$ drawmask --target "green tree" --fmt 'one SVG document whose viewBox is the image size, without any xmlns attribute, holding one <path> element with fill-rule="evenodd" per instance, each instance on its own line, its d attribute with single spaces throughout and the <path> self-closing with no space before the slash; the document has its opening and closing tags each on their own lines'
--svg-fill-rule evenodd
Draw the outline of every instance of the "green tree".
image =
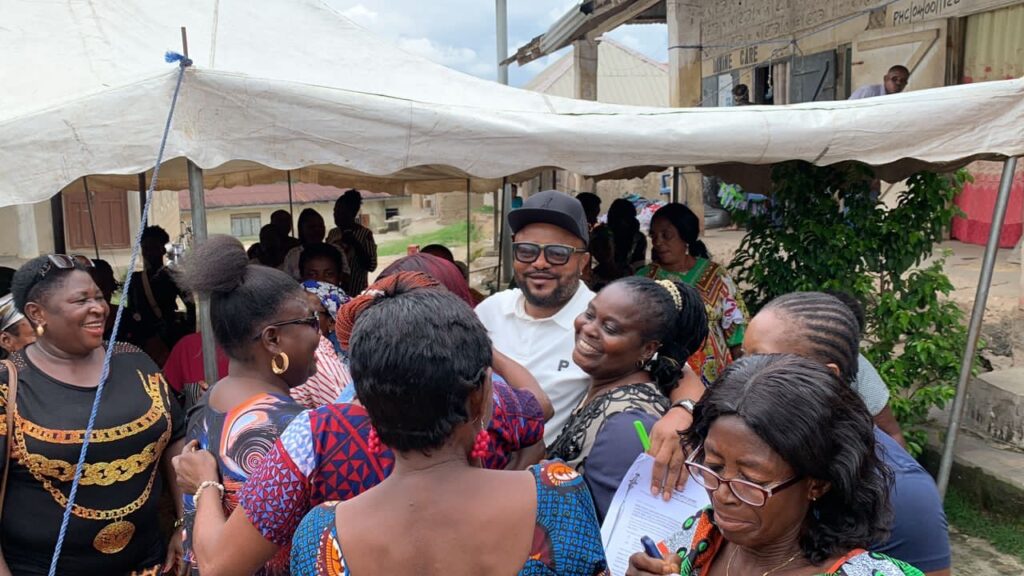
<svg viewBox="0 0 1024 576">
<path fill-rule="evenodd" d="M 867 321 L 862 352 L 874 363 L 892 391 L 890 404 L 903 429 L 912 454 L 920 453 L 925 439 L 922 427 L 932 406 L 943 407 L 953 396 L 966 336 L 963 311 L 947 298 L 953 288 L 942 267 L 944 256 L 927 263 L 958 210 L 952 202 L 970 176 L 964 170 L 949 176 L 923 172 L 910 177 L 907 190 L 899 194 L 895 208 L 885 209 L 872 194 L 873 175 L 869 168 L 854 163 L 822 168 L 801 161 L 778 165 L 774 170 L 770 210 L 761 215 L 743 218 L 748 230 L 730 267 L 752 312 L 777 296 L 794 291 L 841 290 L 851 293 L 864 303 Z"/>
</svg>

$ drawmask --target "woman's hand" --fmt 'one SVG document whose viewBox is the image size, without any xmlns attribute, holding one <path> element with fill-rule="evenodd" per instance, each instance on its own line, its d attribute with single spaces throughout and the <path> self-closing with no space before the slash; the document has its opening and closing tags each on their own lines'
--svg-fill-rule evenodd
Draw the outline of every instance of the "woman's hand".
<svg viewBox="0 0 1024 576">
<path fill-rule="evenodd" d="M 652 474 L 652 481 L 651 492 L 656 495 L 660 492 L 666 502 L 671 498 L 673 490 L 682 489 L 688 478 L 684 465 L 686 454 L 683 449 L 679 436 L 679 432 L 688 428 L 692 423 L 692 415 L 683 408 L 673 408 L 654 424 L 651 433 L 651 445 L 648 453 L 655 458 Z"/>
<path fill-rule="evenodd" d="M 169 543 L 164 564 L 163 563 L 162 574 L 171 574 L 178 576 L 184 574 L 183 547 L 183 533 L 181 529 L 177 529 L 172 536 Z"/>
<path fill-rule="evenodd" d="M 629 568 L 627 569 L 626 576 L 650 576 L 672 574 L 678 574 L 681 562 L 679 556 L 675 554 L 670 554 L 668 559 L 657 559 L 649 556 L 643 552 L 639 552 L 632 555 L 629 560 Z"/>
<path fill-rule="evenodd" d="M 194 494 L 203 481 L 219 482 L 219 471 L 217 463 L 213 455 L 205 450 L 198 450 L 198 441 L 192 440 L 184 448 L 181 454 L 173 458 L 172 462 L 176 475 L 177 484 L 184 494 Z"/>
</svg>

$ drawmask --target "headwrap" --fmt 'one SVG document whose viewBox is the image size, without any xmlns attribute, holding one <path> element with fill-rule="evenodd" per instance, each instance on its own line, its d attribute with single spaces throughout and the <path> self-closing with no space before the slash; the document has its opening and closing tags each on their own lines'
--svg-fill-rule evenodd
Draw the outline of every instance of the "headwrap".
<svg viewBox="0 0 1024 576">
<path fill-rule="evenodd" d="M 402 272 L 419 272 L 427 275 L 442 285 L 455 295 L 472 307 L 474 304 L 469 289 L 468 283 L 462 273 L 455 264 L 444 259 L 424 253 L 418 253 L 402 258 L 394 262 L 381 272 L 378 278 L 384 278 Z"/>
<path fill-rule="evenodd" d="M 0 298 L 0 330 L 6 330 L 20 321 L 25 318 L 23 314 L 16 309 L 12 294 L 8 294 Z"/>
<path fill-rule="evenodd" d="M 339 310 L 336 320 L 335 328 L 337 337 L 342 347 L 346 350 L 350 350 L 350 341 L 356 320 L 361 313 L 368 308 L 379 298 L 385 298 L 423 288 L 436 288 L 441 286 L 435 279 L 423 273 L 411 271 L 412 272 L 399 272 L 384 278 L 379 279 L 371 285 L 360 295 L 352 299 Z"/>
<path fill-rule="evenodd" d="M 332 320 L 336 320 L 338 311 L 341 307 L 352 299 L 340 288 L 334 284 L 310 280 L 302 283 L 303 288 L 308 292 L 317 296 Z"/>
</svg>

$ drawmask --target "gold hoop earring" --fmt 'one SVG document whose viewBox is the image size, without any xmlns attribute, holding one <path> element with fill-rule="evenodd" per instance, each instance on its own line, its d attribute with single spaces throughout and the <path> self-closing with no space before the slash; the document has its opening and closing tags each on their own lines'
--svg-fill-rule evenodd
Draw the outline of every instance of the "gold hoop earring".
<svg viewBox="0 0 1024 576">
<path fill-rule="evenodd" d="M 35 331 L 38 337 L 42 337 L 44 335 L 45 331 L 44 325 L 41 324 L 36 326 Z"/>
<path fill-rule="evenodd" d="M 287 354 L 282 352 L 273 357 L 271 361 L 272 369 L 273 373 L 277 375 L 284 374 L 288 370 L 289 364 L 289 358 Z M 281 359 L 281 366 L 279 366 L 277 362 L 279 356 Z"/>
</svg>

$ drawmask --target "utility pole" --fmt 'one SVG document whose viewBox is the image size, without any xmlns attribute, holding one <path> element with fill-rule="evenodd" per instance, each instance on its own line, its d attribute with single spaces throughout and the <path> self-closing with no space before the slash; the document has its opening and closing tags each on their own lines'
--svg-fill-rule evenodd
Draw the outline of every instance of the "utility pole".
<svg viewBox="0 0 1024 576">
<path fill-rule="evenodd" d="M 512 196 L 512 184 L 504 178 L 502 190 L 500 215 L 496 224 L 496 230 L 500 230 L 499 255 L 499 270 L 497 291 L 507 286 L 512 277 L 512 262 L 511 235 L 507 225 L 507 215 L 511 208 Z M 497 76 L 498 82 L 504 85 L 508 85 L 508 65 L 504 63 L 508 53 L 507 4 L 507 0 L 495 0 L 496 12 L 496 44 Z"/>
</svg>

